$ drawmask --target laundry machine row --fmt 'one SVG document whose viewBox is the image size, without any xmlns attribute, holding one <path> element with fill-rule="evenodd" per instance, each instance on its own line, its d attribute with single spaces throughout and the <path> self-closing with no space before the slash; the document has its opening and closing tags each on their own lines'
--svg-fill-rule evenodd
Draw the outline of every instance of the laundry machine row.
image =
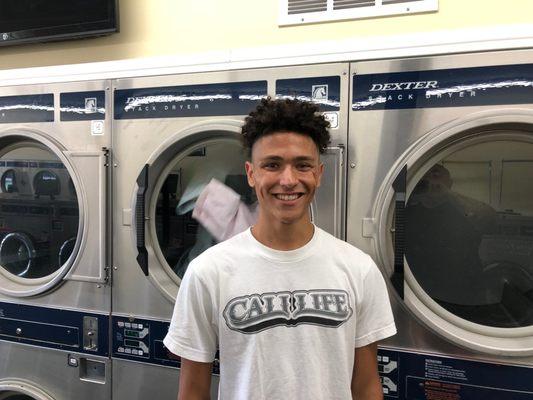
<svg viewBox="0 0 533 400">
<path fill-rule="evenodd" d="M 10 356 L 4 370 L 0 365 L 0 398 L 20 393 L 31 399 L 63 400 L 79 389 L 97 398 L 140 399 L 152 395 L 155 387 L 161 399 L 176 398 L 180 363 L 163 345 L 179 284 L 190 260 L 228 235 L 224 213 L 212 215 L 209 221 L 199 221 L 192 214 L 198 196 L 214 177 L 236 203 L 252 208 L 255 200 L 243 172 L 245 158 L 237 136 L 244 117 L 264 96 L 298 98 L 316 102 L 331 123 L 332 143 L 323 158 L 326 173 L 310 211 L 315 224 L 371 254 L 386 279 L 399 333 L 380 345 L 378 360 L 385 397 L 404 399 L 465 398 L 526 399 L 533 393 L 533 194 L 530 183 L 533 177 L 533 70 L 530 51 L 507 52 L 243 70 L 0 89 L 0 265 L 0 351 Z M 30 356 L 53 367 L 36 375 L 33 384 L 25 378 Z M 107 267 L 113 267 L 113 290 L 111 294 Z M 60 375 L 69 383 L 59 387 Z"/>
</svg>

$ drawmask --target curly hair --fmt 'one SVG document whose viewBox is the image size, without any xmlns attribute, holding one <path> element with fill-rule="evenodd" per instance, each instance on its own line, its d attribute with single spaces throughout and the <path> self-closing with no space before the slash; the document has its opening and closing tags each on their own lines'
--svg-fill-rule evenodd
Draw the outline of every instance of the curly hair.
<svg viewBox="0 0 533 400">
<path fill-rule="evenodd" d="M 260 104 L 246 117 L 241 131 L 243 144 L 250 153 L 255 142 L 263 136 L 280 132 L 292 132 L 308 136 L 313 140 L 321 154 L 324 153 L 330 141 L 330 135 L 328 129 L 330 125 L 323 115 L 319 114 L 319 107 L 315 104 L 303 101 L 290 99 L 279 99 L 273 100 L 269 97 L 265 99 L 262 99 Z"/>
</svg>

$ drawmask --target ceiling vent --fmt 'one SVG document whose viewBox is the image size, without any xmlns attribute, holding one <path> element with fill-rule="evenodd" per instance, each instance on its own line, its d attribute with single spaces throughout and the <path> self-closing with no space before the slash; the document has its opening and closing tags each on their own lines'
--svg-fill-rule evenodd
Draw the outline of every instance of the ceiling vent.
<svg viewBox="0 0 533 400">
<path fill-rule="evenodd" d="M 334 21 L 406 14 L 436 11 L 438 10 L 438 0 L 279 0 L 279 25 L 291 25 L 330 21 Z"/>
</svg>

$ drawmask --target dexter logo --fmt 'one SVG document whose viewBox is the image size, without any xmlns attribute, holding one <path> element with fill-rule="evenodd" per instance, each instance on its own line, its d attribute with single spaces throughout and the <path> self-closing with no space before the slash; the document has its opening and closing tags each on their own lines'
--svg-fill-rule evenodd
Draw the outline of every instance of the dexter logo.
<svg viewBox="0 0 533 400">
<path fill-rule="evenodd" d="M 434 89 L 438 88 L 438 81 L 421 81 L 417 82 L 401 82 L 383 83 L 379 83 L 373 84 L 369 91 L 373 92 L 378 91 L 395 91 L 399 90 L 428 89 Z"/>
</svg>

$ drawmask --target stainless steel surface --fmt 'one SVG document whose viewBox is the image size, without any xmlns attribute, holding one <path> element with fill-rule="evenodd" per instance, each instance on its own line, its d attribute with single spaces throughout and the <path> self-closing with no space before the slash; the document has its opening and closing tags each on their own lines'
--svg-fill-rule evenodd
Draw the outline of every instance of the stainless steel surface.
<svg viewBox="0 0 533 400">
<path fill-rule="evenodd" d="M 110 288 L 105 283 L 107 278 L 106 243 L 106 198 L 105 187 L 107 179 L 106 157 L 103 149 L 111 146 L 111 103 L 110 96 L 106 96 L 106 116 L 103 135 L 91 135 L 91 121 L 60 121 L 60 93 L 100 90 L 104 91 L 111 85 L 105 81 L 93 82 L 10 87 L 0 88 L 0 96 L 18 96 L 50 93 L 54 95 L 54 122 L 18 123 L 0 123 L 0 151 L 4 152 L 18 143 L 26 140 L 43 146 L 53 154 L 65 165 L 78 195 L 79 222 L 77 239 L 71 256 L 65 264 L 55 273 L 41 279 L 18 279 L 5 273 L 4 268 L 0 269 L 0 300 L 11 301 L 16 297 L 20 303 L 110 312 Z"/>
<path fill-rule="evenodd" d="M 216 132 L 220 135 L 234 137 L 238 134 L 243 116 L 225 117 L 202 117 L 128 120 L 115 120 L 113 126 L 113 143 L 115 168 L 113 177 L 114 219 L 114 280 L 113 311 L 119 314 L 130 314 L 142 317 L 168 319 L 171 315 L 173 307 L 173 299 L 177 293 L 179 282 L 170 277 L 156 255 L 157 239 L 149 234 L 153 224 L 147 221 L 147 247 L 149 256 L 150 274 L 148 280 L 142 273 L 136 262 L 137 250 L 135 244 L 135 234 L 132 210 L 137 189 L 136 180 L 143 166 L 147 163 L 151 164 L 149 181 L 155 185 L 168 163 L 185 147 L 196 140 Z M 165 86 L 231 82 L 261 80 L 268 80 L 268 95 L 275 96 L 275 79 L 297 78 L 334 75 L 341 75 L 341 104 L 347 104 L 348 94 L 348 87 L 347 64 L 257 70 L 235 71 L 189 75 L 168 76 L 152 78 L 126 79 L 115 81 L 114 90 L 129 88 Z M 344 144 L 346 140 L 347 124 L 347 116 L 346 107 L 341 107 L 339 119 L 339 128 L 332 130 L 332 145 Z M 154 186 L 148 189 L 147 197 L 151 203 L 149 219 L 153 217 L 155 202 L 153 198 Z M 338 182 L 330 188 L 338 188 Z M 329 200 L 335 201 L 334 193 Z M 331 217 L 331 211 L 326 216 Z"/>
<path fill-rule="evenodd" d="M 145 399 L 154 397 L 154 392 L 157 391 L 157 400 L 177 400 L 179 377 L 179 371 L 173 368 L 161 367 L 156 367 L 146 364 L 123 360 L 112 359 L 113 375 L 113 399 L 118 400 Z M 219 377 L 212 376 L 211 396 L 212 400 L 217 398 Z"/>
<path fill-rule="evenodd" d="M 479 106 L 350 111 L 348 149 L 347 240 L 372 255 L 388 282 L 393 270 L 393 212 L 394 204 L 392 182 L 403 167 L 407 164 L 407 196 L 412 192 L 416 184 L 428 168 L 446 155 L 465 147 L 476 140 L 489 143 L 509 136 L 525 143 L 533 143 L 533 104 Z M 531 349 L 532 327 L 505 329 L 472 324 L 450 316 L 444 317 L 426 304 L 431 301 L 416 292 L 413 276 L 406 264 L 405 301 L 401 299 L 390 284 L 389 290 L 399 334 L 384 342 L 387 346 L 477 359 L 533 365 Z M 351 65 L 351 74 L 374 74 L 394 72 L 421 71 L 496 65 L 530 64 L 533 54 L 529 51 L 506 52 L 355 63 Z"/>
<path fill-rule="evenodd" d="M 54 122 L 0 123 L 0 155 L 26 145 L 45 151 L 63 165 L 49 168 L 60 180 L 61 193 L 45 192 L 41 193 L 24 190 L 19 194 L 2 190 L 3 203 L 16 204 L 20 197 L 23 204 L 41 201 L 59 210 L 61 204 L 77 204 L 76 214 L 55 213 L 49 218 L 53 228 L 46 227 L 47 231 L 61 232 L 71 223 L 77 222 L 77 236 L 64 238 L 57 246 L 60 251 L 49 257 L 50 263 L 58 264 L 55 272 L 36 278 L 16 275 L 0 266 L 0 302 L 46 307 L 57 310 L 77 310 L 109 315 L 111 308 L 111 289 L 108 279 L 107 267 L 110 263 L 107 252 L 108 239 L 107 200 L 106 186 L 108 173 L 106 151 L 111 146 L 111 125 L 112 111 L 107 81 L 11 87 L 0 87 L 0 97 L 42 94 L 54 94 Z M 0 341 L 0 396 L 19 393 L 40 400 L 111 399 L 111 374 L 110 359 L 70 353 L 64 351 Z M 106 91 L 106 115 L 101 136 L 93 134 L 90 121 L 60 121 L 60 95 L 66 93 L 89 91 Z M 83 337 L 86 350 L 94 346 L 99 332 L 93 328 L 94 321 L 89 317 Z M 37 216 L 19 228 L 24 231 L 34 231 L 32 240 L 46 233 L 38 231 Z M 25 218 L 16 215 L 3 218 L 2 228 L 17 224 Z M 15 333 L 24 340 L 26 333 L 20 328 Z M 31 183 L 32 176 L 21 176 Z M 32 162 L 31 151 L 27 163 Z M 51 344 L 58 338 L 50 338 Z M 75 196 L 70 185 L 75 189 Z"/>
<path fill-rule="evenodd" d="M 111 399 L 110 373 L 111 369 L 110 360 L 97 357 L 86 358 L 80 355 L 73 354 L 69 355 L 78 361 L 78 367 L 68 366 L 69 353 L 60 351 L 15 344 L 0 342 L 0 352 L 2 359 L 0 366 L 0 399 L 4 393 L 18 393 L 32 396 L 37 400 L 67 400 L 78 399 L 82 400 L 105 399 Z M 97 373 L 99 381 L 85 379 L 88 372 L 79 366 L 84 363 L 90 367 L 99 364 Z M 94 371 L 89 373 L 94 375 Z"/>
<path fill-rule="evenodd" d="M 180 281 L 179 276 L 172 271 L 174 266 L 167 263 L 158 242 L 156 227 L 157 196 L 164 184 L 168 173 L 192 150 L 210 141 L 229 142 L 237 140 L 244 115 L 222 117 L 196 117 L 114 120 L 112 145 L 114 158 L 113 179 L 113 314 L 141 318 L 170 320 Z M 331 130 L 332 138 L 331 148 L 323 158 L 326 165 L 326 174 L 312 210 L 315 221 L 334 234 L 344 238 L 344 147 L 347 139 L 348 65 L 344 64 L 310 66 L 237 71 L 116 80 L 113 84 L 113 90 L 218 83 L 257 81 L 268 81 L 268 95 L 275 97 L 276 79 L 282 79 L 329 76 L 340 76 L 340 110 L 338 114 L 338 127 Z M 142 399 L 150 396 L 153 387 L 157 387 L 161 398 L 175 399 L 177 391 L 178 370 L 170 368 L 114 359 L 113 395 L 115 399 Z M 137 179 L 145 164 L 149 164 L 145 225 L 149 272 L 148 278 L 144 275 L 137 262 L 135 214 L 136 196 L 138 192 Z"/>
<path fill-rule="evenodd" d="M 315 199 L 311 205 L 311 213 L 312 219 L 315 224 L 338 238 L 345 239 L 345 182 L 346 178 L 345 169 L 345 149 L 343 145 L 338 147 L 329 147 L 325 154 L 321 155 L 321 160 L 324 165 L 324 172 L 321 180 L 321 184 L 315 195 Z"/>
</svg>

